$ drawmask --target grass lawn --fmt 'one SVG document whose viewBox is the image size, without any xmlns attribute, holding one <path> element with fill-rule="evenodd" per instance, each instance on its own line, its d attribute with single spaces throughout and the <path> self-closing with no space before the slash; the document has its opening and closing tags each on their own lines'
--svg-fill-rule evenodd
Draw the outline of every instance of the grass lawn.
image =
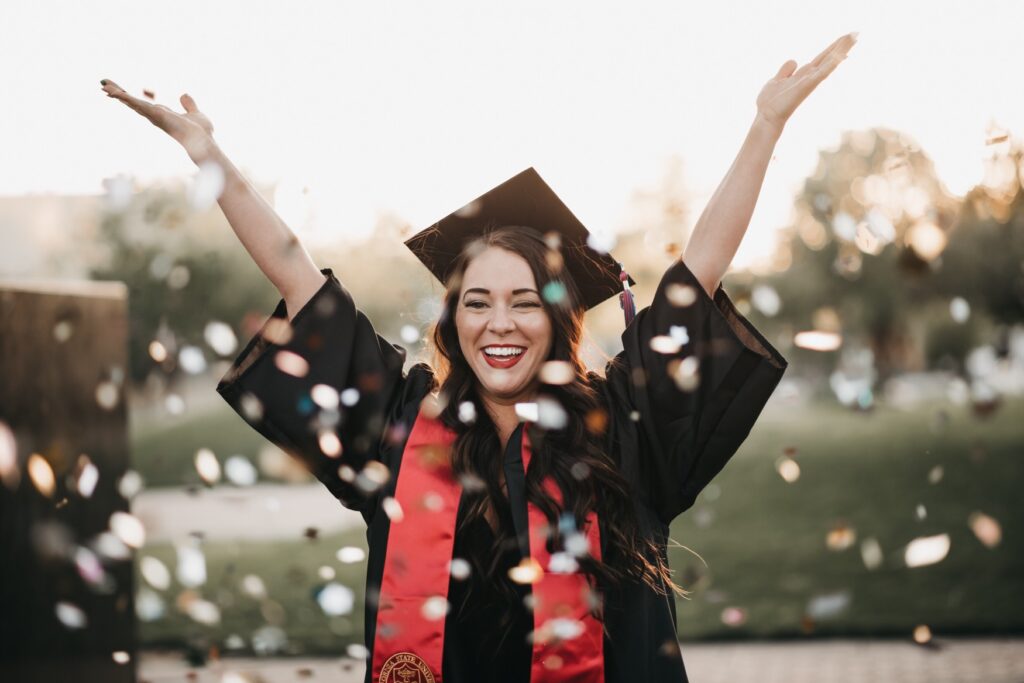
<svg viewBox="0 0 1024 683">
<path fill-rule="evenodd" d="M 774 636 L 882 634 L 908 636 L 916 625 L 925 624 L 936 634 L 1024 632 L 1019 606 L 1024 595 L 1024 546 L 1018 488 L 1024 480 L 1024 402 L 1017 400 L 983 421 L 965 409 L 945 407 L 909 412 L 881 408 L 870 414 L 855 414 L 836 408 L 818 406 L 789 414 L 779 411 L 764 417 L 738 453 L 695 504 L 672 525 L 672 538 L 701 555 L 709 567 L 684 549 L 669 549 L 676 581 L 694 592 L 690 600 L 678 599 L 679 635 L 686 639 Z M 220 626 L 201 626 L 178 612 L 172 604 L 181 587 L 167 591 L 168 612 L 161 620 L 139 624 L 143 645 L 191 642 L 203 650 L 235 633 L 247 639 L 270 618 L 286 631 L 294 652 L 338 654 L 348 642 L 361 642 L 364 562 L 343 566 L 334 555 L 343 544 L 365 546 L 365 534 L 361 531 L 303 542 L 205 544 L 209 579 L 199 592 L 223 607 Z M 254 456 L 263 440 L 229 410 L 152 434 L 136 435 L 136 465 L 150 484 L 187 482 L 195 449 L 205 445 L 223 457 L 237 452 Z M 349 617 L 326 618 L 315 601 L 321 565 L 333 566 L 340 582 L 356 590 L 356 605 Z M 935 565 L 907 569 L 902 548 L 914 538 L 948 533 L 951 541 L 948 557 Z M 994 517 L 1002 526 L 1002 542 L 990 550 L 972 533 L 967 520 L 974 510 Z M 260 574 L 273 604 L 262 606 L 238 589 L 242 575 Z M 832 617 L 806 618 L 809 602 L 819 595 L 849 603 Z M 787 484 L 774 467 L 786 447 L 793 448 L 801 477 Z M 856 536 L 847 549 L 831 550 L 825 540 L 829 530 L 843 522 Z M 861 541 L 873 537 L 883 552 L 879 567 L 869 571 L 861 557 Z M 173 548 L 155 545 L 139 553 L 159 557 L 173 569 Z M 728 606 L 746 610 L 740 624 L 726 626 L 721 615 Z M 941 465 L 942 478 L 930 484 L 929 471 Z"/>
</svg>

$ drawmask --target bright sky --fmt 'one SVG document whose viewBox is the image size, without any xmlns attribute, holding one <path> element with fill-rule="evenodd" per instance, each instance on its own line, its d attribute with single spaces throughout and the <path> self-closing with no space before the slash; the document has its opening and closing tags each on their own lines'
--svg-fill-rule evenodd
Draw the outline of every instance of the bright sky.
<svg viewBox="0 0 1024 683">
<path fill-rule="evenodd" d="M 107 76 L 137 95 L 150 88 L 161 103 L 181 109 L 177 97 L 187 90 L 216 125 L 215 136 L 229 156 L 259 182 L 281 181 L 280 212 L 310 244 L 371 230 L 379 212 L 393 211 L 419 228 L 532 164 L 589 227 L 610 231 L 623 223 L 632 191 L 657 186 L 672 155 L 681 156 L 692 202 L 691 225 L 730 165 L 754 115 L 757 92 L 788 57 L 804 63 L 844 32 L 860 31 L 850 57 L 798 109 L 780 140 L 753 218 L 734 265 L 741 268 L 767 253 L 775 229 L 787 223 L 793 194 L 815 165 L 819 149 L 836 146 L 842 130 L 885 125 L 909 133 L 935 161 L 940 178 L 959 194 L 981 179 L 986 127 L 991 121 L 1011 129 L 1024 119 L 1024 93 L 1013 65 L 1024 64 L 1024 2 L 900 1 L 896 0 L 747 2 L 400 2 L 178 0 L 174 2 L 4 0 L 0 8 L 5 84 L 0 99 L 5 125 L 0 126 L 0 195 L 34 192 L 100 193 L 103 178 L 127 172 L 143 182 L 193 175 L 195 168 L 174 141 L 101 91 L 99 80 Z M 308 186 L 309 212 L 295 199 Z"/>
</svg>

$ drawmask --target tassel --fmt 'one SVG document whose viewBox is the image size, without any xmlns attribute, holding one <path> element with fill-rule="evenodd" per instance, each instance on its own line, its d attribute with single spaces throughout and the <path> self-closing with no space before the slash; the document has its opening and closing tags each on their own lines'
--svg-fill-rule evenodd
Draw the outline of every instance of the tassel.
<svg viewBox="0 0 1024 683">
<path fill-rule="evenodd" d="M 620 261 L 620 273 L 619 278 L 622 283 L 624 291 L 619 294 L 620 305 L 624 312 L 625 324 L 626 328 L 631 323 L 636 314 L 634 296 L 629 286 L 628 275 L 624 268 L 624 266 Z"/>
</svg>

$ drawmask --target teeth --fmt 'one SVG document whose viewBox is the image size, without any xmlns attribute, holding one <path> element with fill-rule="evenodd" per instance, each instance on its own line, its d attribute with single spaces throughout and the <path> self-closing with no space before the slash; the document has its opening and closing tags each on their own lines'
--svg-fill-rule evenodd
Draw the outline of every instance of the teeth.
<svg viewBox="0 0 1024 683">
<path fill-rule="evenodd" d="M 523 351 L 523 349 L 504 348 L 496 347 L 498 348 L 490 348 L 483 350 L 487 355 L 496 356 L 511 356 L 520 355 Z"/>
</svg>

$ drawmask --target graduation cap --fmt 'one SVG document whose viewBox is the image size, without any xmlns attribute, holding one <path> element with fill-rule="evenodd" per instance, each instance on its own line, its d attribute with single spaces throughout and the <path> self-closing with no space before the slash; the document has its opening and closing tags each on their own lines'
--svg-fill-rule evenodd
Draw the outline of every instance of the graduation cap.
<svg viewBox="0 0 1024 683">
<path fill-rule="evenodd" d="M 445 283 L 456 258 L 469 241 L 499 227 L 519 226 L 545 233 L 553 232 L 559 236 L 564 266 L 579 289 L 585 309 L 589 309 L 618 293 L 627 327 L 635 314 L 635 305 L 630 286 L 636 284 L 623 267 L 608 254 L 597 251 L 588 244 L 589 232 L 531 166 L 408 239 L 405 243 L 438 280 Z"/>
</svg>

